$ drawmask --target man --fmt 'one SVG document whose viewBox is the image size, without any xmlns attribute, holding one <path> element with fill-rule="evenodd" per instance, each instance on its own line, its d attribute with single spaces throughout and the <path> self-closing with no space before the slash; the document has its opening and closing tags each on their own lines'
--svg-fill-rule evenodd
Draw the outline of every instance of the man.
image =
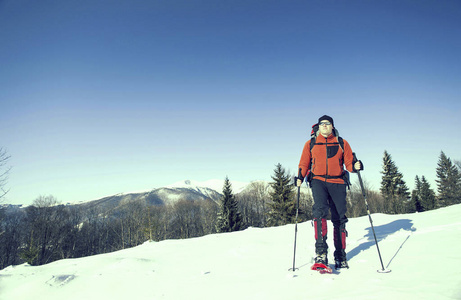
<svg viewBox="0 0 461 300">
<path fill-rule="evenodd" d="M 345 251 L 347 231 L 345 225 L 348 220 L 346 216 L 346 186 L 344 164 L 349 172 L 355 172 L 363 169 L 361 161 L 354 161 L 352 151 L 348 142 L 335 134 L 334 127 L 334 121 L 330 116 L 324 115 L 318 119 L 319 130 L 319 134 L 311 140 L 307 141 L 304 147 L 299 164 L 301 178 L 297 178 L 297 186 L 301 186 L 305 176 L 309 173 L 308 180 L 310 183 L 314 200 L 313 211 L 316 255 L 315 262 L 328 265 L 327 252 L 328 254 L 327 235 L 327 218 L 329 210 L 331 211 L 331 219 L 334 228 L 333 233 L 333 237 L 335 249 L 334 255 L 335 261 L 335 268 L 348 268 L 348 265 Z M 311 149 L 312 140 L 316 140 L 314 144 Z"/>
</svg>

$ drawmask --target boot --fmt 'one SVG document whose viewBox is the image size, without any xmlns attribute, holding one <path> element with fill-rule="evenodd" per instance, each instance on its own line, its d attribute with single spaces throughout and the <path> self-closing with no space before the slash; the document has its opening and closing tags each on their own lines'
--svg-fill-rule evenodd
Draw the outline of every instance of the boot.
<svg viewBox="0 0 461 300">
<path fill-rule="evenodd" d="M 314 260 L 315 263 L 318 263 L 323 264 L 327 266 L 328 266 L 328 260 L 326 252 L 325 254 L 317 254 L 317 255 Z"/>
<path fill-rule="evenodd" d="M 339 260 L 335 259 L 335 269 L 346 268 L 348 269 L 349 267 L 347 261 L 348 260 Z"/>
<path fill-rule="evenodd" d="M 347 261 L 346 252 L 345 253 L 347 232 L 345 228 L 345 224 L 342 225 L 334 228 L 334 236 L 333 236 L 335 248 L 334 256 L 335 258 L 335 267 L 336 269 L 343 268 L 349 268 Z"/>
</svg>

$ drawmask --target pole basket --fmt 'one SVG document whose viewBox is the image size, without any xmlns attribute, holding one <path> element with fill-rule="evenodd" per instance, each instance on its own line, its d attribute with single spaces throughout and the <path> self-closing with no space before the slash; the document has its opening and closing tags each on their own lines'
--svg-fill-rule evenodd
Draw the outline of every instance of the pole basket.
<svg viewBox="0 0 461 300">
<path fill-rule="evenodd" d="M 377 270 L 378 273 L 389 273 L 392 271 L 388 269 L 383 269 L 381 270 Z"/>
</svg>

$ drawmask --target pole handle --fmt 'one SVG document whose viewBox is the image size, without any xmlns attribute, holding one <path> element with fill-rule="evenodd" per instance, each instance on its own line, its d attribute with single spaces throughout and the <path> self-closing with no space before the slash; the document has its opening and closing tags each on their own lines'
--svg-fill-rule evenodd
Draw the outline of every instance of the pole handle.
<svg viewBox="0 0 461 300">
<path fill-rule="evenodd" d="M 363 197 L 365 198 L 365 203 L 366 201 L 366 197 L 365 190 L 363 184 L 362 178 L 361 177 L 360 170 L 356 170 L 357 176 L 358 174 L 359 181 L 361 188 Z M 354 164 L 357 160 L 358 161 L 357 157 L 355 152 L 352 153 L 353 157 L 353 162 Z"/>
<path fill-rule="evenodd" d="M 353 156 L 353 160 L 354 162 L 357 161 L 357 157 L 355 152 L 352 153 Z"/>
</svg>

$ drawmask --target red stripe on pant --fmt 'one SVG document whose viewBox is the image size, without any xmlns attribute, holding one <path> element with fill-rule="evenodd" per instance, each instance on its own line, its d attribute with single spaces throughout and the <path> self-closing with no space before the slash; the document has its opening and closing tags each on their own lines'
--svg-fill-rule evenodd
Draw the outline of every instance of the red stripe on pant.
<svg viewBox="0 0 461 300">
<path fill-rule="evenodd" d="M 325 237 L 327 234 L 327 220 L 325 219 L 321 219 L 321 232 L 322 237 Z M 316 241 L 319 237 L 319 227 L 318 227 L 320 224 L 318 224 L 318 219 L 314 218 L 315 237 Z"/>
</svg>

